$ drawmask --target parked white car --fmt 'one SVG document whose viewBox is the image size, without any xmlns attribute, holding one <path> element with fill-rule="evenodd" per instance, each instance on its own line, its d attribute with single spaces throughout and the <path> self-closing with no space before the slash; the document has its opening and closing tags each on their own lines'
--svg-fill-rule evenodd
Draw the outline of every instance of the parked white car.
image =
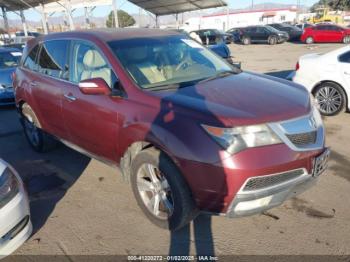
<svg viewBox="0 0 350 262">
<path fill-rule="evenodd" d="M 349 97 L 350 93 L 350 45 L 342 48 L 335 50 L 325 54 L 310 54 L 300 57 L 299 61 L 296 66 L 296 70 L 290 78 L 295 82 L 304 86 L 313 94 L 319 106 L 319 109 L 322 114 L 326 116 L 333 116 L 338 114 L 345 109 L 350 109 Z"/>
<path fill-rule="evenodd" d="M 14 169 L 2 160 L 0 158 L 0 259 L 12 253 L 26 241 L 30 236 L 32 232 L 32 224 L 30 220 L 30 214 L 28 197 L 24 189 L 22 180 Z"/>
</svg>

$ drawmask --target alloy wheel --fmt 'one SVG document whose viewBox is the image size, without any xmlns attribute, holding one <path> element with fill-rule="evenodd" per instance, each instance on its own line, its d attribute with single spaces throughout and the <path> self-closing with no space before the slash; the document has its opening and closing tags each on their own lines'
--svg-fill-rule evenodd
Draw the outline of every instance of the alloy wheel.
<svg viewBox="0 0 350 262">
<path fill-rule="evenodd" d="M 306 40 L 307 45 L 308 44 L 312 44 L 314 41 L 312 37 L 308 37 Z"/>
<path fill-rule="evenodd" d="M 165 220 L 169 218 L 173 213 L 174 209 L 174 204 L 172 192 L 167 180 L 160 170 L 156 167 L 151 164 L 143 164 L 140 168 L 137 174 L 137 188 L 143 202 L 143 203 L 147 208 L 150 213 L 159 219 Z"/>
<path fill-rule="evenodd" d="M 319 106 L 320 112 L 327 115 L 331 115 L 340 110 L 343 104 L 343 97 L 341 93 L 335 88 L 331 86 L 324 86 L 318 90 L 315 96 L 317 102 Z"/>
</svg>

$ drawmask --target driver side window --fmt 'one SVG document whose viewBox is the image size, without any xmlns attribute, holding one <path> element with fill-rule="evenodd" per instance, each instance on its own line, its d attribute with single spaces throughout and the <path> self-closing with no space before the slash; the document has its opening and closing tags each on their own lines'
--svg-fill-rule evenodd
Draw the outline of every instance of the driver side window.
<svg viewBox="0 0 350 262">
<path fill-rule="evenodd" d="M 95 78 L 101 78 L 105 80 L 109 87 L 113 88 L 114 84 L 117 79 L 113 71 L 110 67 L 108 63 L 99 51 L 92 45 L 88 43 L 79 41 L 78 42 L 74 42 L 71 55 L 72 59 L 72 62 L 70 74 L 70 81 L 74 83 L 78 83 L 84 80 Z"/>
</svg>

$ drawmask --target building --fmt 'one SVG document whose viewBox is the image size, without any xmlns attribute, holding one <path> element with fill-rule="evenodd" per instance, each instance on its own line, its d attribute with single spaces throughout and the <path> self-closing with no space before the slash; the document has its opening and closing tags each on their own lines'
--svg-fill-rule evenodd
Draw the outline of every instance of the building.
<svg viewBox="0 0 350 262">
<path fill-rule="evenodd" d="M 228 13 L 221 13 L 191 18 L 186 21 L 182 27 L 183 30 L 189 31 L 201 29 L 209 29 L 227 30 L 231 28 L 242 27 L 253 25 L 262 25 L 272 23 L 280 23 L 287 22 L 291 23 L 296 22 L 298 15 L 296 6 L 291 8 L 272 9 L 260 10 L 251 10 L 231 11 Z"/>
</svg>

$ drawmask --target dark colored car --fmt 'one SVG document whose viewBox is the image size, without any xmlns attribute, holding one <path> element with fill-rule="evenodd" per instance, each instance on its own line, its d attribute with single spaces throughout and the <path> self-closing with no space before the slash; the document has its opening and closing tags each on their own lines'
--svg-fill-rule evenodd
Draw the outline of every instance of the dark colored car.
<svg viewBox="0 0 350 262">
<path fill-rule="evenodd" d="M 240 40 L 241 30 L 244 28 L 233 28 L 229 30 L 226 33 L 231 35 L 232 37 L 233 42 L 236 43 L 240 42 Z"/>
<path fill-rule="evenodd" d="M 334 43 L 340 43 L 342 42 L 346 44 L 350 43 L 350 29 L 341 27 L 341 26 L 330 24 L 318 24 L 317 26 L 311 27 L 305 29 L 301 38 L 301 41 L 307 44 L 318 43 L 329 43 L 333 42 Z"/>
<path fill-rule="evenodd" d="M 189 33 L 189 36 L 198 41 L 207 47 L 221 57 L 230 60 L 231 58 L 231 52 L 227 45 L 226 44 L 225 39 L 223 35 L 219 30 L 210 29 L 208 30 L 203 30 L 193 31 Z M 194 37 L 194 33 L 195 35 L 197 37 Z"/>
<path fill-rule="evenodd" d="M 10 48 L 0 48 L 0 106 L 7 105 L 14 105 L 14 94 L 12 84 L 12 76 L 15 70 L 18 65 L 21 58 L 22 53 L 18 49 Z"/>
<path fill-rule="evenodd" d="M 47 35 L 30 41 L 25 49 L 22 61 L 16 72 L 14 80 L 17 107 L 28 142 L 36 150 L 41 152 L 53 148 L 57 140 L 85 154 L 109 164 L 119 166 L 126 181 L 130 181 L 137 202 L 148 218 L 158 226 L 174 230 L 184 226 L 202 211 L 234 217 L 256 214 L 282 203 L 287 199 L 311 186 L 325 169 L 329 153 L 324 144 L 324 129 L 321 117 L 305 88 L 288 81 L 269 76 L 243 72 L 233 67 L 193 40 L 175 32 L 145 29 L 105 30 L 78 31 Z"/>
<path fill-rule="evenodd" d="M 203 29 L 199 30 L 193 31 L 190 33 L 194 32 L 198 34 L 204 44 L 208 43 L 208 45 L 212 44 L 213 43 L 217 43 L 222 41 L 227 44 L 229 44 L 233 42 L 233 39 L 231 35 L 226 33 L 226 32 L 215 29 Z"/>
<path fill-rule="evenodd" d="M 267 43 L 271 45 L 282 43 L 288 41 L 289 37 L 287 33 L 279 31 L 272 27 L 268 26 L 248 26 L 250 27 L 243 28 L 239 31 L 241 31 L 240 37 L 241 41 L 244 45 L 248 45 L 252 43 Z"/>
<path fill-rule="evenodd" d="M 273 24 L 270 24 L 268 25 L 280 31 L 285 32 L 289 35 L 289 41 L 300 41 L 300 38 L 303 32 L 304 31 L 299 28 L 288 24 L 282 23 L 277 23 Z"/>
</svg>

